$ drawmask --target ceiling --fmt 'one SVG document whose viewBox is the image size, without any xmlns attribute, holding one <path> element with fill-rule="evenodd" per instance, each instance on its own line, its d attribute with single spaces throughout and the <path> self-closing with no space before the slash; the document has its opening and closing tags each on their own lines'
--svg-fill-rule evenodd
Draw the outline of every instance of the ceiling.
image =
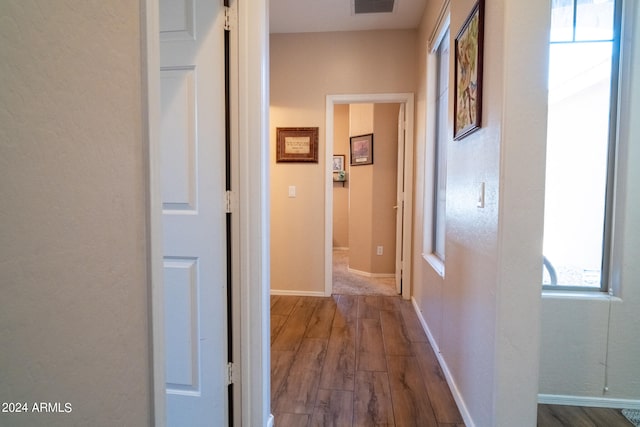
<svg viewBox="0 0 640 427">
<path fill-rule="evenodd" d="M 371 13 L 354 15 L 353 0 L 270 0 L 270 33 L 287 33 L 370 30 L 379 29 L 413 29 L 418 28 L 427 0 L 395 0 L 394 11 L 390 13 Z"/>
</svg>

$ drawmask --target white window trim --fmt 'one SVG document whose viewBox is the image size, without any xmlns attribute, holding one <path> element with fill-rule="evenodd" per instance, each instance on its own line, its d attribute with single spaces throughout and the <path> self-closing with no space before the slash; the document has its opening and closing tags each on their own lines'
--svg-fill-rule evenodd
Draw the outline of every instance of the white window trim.
<svg viewBox="0 0 640 427">
<path fill-rule="evenodd" d="M 438 64 L 437 51 L 445 35 L 450 28 L 450 19 L 449 0 L 447 0 L 443 6 L 438 18 L 438 25 L 430 37 L 427 58 L 427 72 L 426 93 L 427 107 L 425 141 L 426 139 L 424 164 L 425 166 L 423 212 L 423 251 L 422 256 L 440 277 L 445 278 L 445 262 L 434 253 L 435 249 L 433 245 L 434 235 L 433 212 L 435 208 L 434 198 L 435 194 L 435 175 L 434 172 L 437 160 L 435 155 L 436 149 L 436 130 L 437 112 L 436 108 L 437 98 L 437 71 Z"/>
</svg>

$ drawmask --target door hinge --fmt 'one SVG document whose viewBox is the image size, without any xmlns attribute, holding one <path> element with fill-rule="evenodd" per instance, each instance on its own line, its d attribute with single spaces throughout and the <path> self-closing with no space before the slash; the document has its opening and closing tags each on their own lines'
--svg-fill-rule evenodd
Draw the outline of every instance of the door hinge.
<svg viewBox="0 0 640 427">
<path fill-rule="evenodd" d="M 233 209 L 233 195 L 231 191 L 225 191 L 224 201 L 225 207 L 225 213 L 232 213 Z"/>
<path fill-rule="evenodd" d="M 225 18 L 224 24 L 224 28 L 226 31 L 230 31 L 231 29 L 231 9 L 228 5 L 224 7 L 225 13 L 224 20 Z"/>
<path fill-rule="evenodd" d="M 230 361 L 227 365 L 227 385 L 229 385 L 234 384 L 235 380 L 234 369 L 234 364 L 231 362 Z"/>
</svg>

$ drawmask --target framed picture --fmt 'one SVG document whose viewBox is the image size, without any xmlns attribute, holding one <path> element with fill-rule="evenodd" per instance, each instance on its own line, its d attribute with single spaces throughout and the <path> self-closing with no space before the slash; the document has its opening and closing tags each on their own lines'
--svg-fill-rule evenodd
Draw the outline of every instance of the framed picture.
<svg viewBox="0 0 640 427">
<path fill-rule="evenodd" d="M 278 127 L 276 130 L 276 162 L 309 162 L 318 163 L 318 127 L 306 127 L 290 128 Z"/>
<path fill-rule="evenodd" d="M 333 155 L 333 159 L 332 170 L 335 172 L 342 171 L 346 168 L 344 168 L 345 162 L 345 155 Z"/>
<path fill-rule="evenodd" d="M 455 39 L 455 47 L 454 52 L 455 56 L 454 105 L 454 140 L 459 140 L 479 129 L 481 125 L 482 87 L 483 43 L 484 0 L 478 0 Z"/>
<path fill-rule="evenodd" d="M 350 137 L 350 165 L 366 165 L 373 164 L 373 134 L 366 134 L 357 136 Z"/>
</svg>

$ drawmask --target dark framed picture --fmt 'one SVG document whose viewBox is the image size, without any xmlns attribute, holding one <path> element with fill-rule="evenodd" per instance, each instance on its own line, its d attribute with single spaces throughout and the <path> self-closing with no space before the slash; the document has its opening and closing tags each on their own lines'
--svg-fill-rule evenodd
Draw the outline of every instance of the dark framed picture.
<svg viewBox="0 0 640 427">
<path fill-rule="evenodd" d="M 332 171 L 336 172 L 345 170 L 344 166 L 345 164 L 345 155 L 333 155 Z"/>
<path fill-rule="evenodd" d="M 309 162 L 318 163 L 318 127 L 302 127 L 290 128 L 278 127 L 276 130 L 276 162 Z"/>
<path fill-rule="evenodd" d="M 367 134 L 350 137 L 350 164 L 354 166 L 359 165 L 366 165 L 373 164 L 373 134 Z"/>
<path fill-rule="evenodd" d="M 455 39 L 454 52 L 455 56 L 454 101 L 454 140 L 459 140 L 481 128 L 482 86 L 484 11 L 484 0 L 478 0 Z"/>
</svg>

